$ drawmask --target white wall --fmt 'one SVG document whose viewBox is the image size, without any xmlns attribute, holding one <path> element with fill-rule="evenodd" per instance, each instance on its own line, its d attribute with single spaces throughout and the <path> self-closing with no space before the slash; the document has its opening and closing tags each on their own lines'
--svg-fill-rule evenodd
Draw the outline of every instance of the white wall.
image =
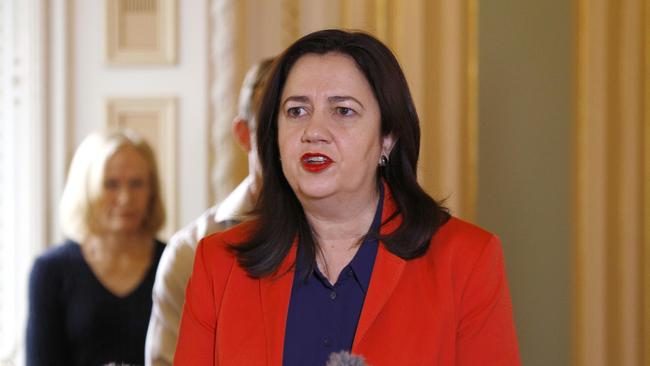
<svg viewBox="0 0 650 366">
<path fill-rule="evenodd" d="M 105 64 L 106 0 L 77 0 L 71 8 L 72 38 L 70 42 L 72 63 L 69 68 L 71 75 L 71 119 L 72 133 L 71 152 L 87 134 L 105 125 L 105 100 L 110 97 L 177 97 L 177 165 L 176 185 L 177 189 L 177 228 L 191 221 L 210 205 L 208 198 L 209 187 L 208 169 L 209 139 L 207 118 L 209 105 L 208 88 L 208 28 L 209 0 L 178 0 L 178 64 L 173 66 L 110 67 Z"/>
</svg>

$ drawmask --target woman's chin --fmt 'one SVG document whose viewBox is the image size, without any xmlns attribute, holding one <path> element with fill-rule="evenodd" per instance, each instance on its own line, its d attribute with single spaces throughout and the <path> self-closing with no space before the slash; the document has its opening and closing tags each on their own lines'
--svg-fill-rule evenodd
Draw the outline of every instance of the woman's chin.
<svg viewBox="0 0 650 366">
<path fill-rule="evenodd" d="M 308 200 L 310 201 L 323 199 L 331 196 L 336 194 L 336 189 L 330 185 L 325 182 L 313 182 L 309 184 L 300 184 L 297 194 L 301 200 Z"/>
<path fill-rule="evenodd" d="M 142 225 L 130 223 L 115 223 L 105 229 L 106 234 L 116 236 L 131 236 L 140 234 L 142 230 Z"/>
</svg>

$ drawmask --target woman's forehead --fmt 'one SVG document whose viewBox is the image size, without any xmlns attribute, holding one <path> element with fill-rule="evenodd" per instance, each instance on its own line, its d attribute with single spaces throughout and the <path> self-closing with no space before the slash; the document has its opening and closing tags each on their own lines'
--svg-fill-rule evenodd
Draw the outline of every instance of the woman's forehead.
<svg viewBox="0 0 650 366">
<path fill-rule="evenodd" d="M 282 94 L 282 101 L 291 96 L 297 96 L 316 97 L 321 96 L 328 98 L 339 96 L 345 96 L 350 94 L 372 96 L 370 85 L 352 57 L 345 54 L 333 52 L 324 54 L 307 54 L 302 56 L 295 62 L 288 75 Z"/>
<path fill-rule="evenodd" d="M 115 173 L 123 171 L 133 171 L 137 172 L 140 171 L 147 174 L 151 168 L 149 163 L 142 153 L 132 146 L 123 146 L 117 150 L 114 154 L 110 156 L 106 162 L 105 169 L 106 173 Z"/>
</svg>

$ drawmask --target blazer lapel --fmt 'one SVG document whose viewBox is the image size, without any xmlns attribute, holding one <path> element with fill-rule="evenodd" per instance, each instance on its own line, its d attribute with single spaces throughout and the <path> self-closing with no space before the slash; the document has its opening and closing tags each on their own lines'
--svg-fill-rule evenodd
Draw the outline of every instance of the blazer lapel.
<svg viewBox="0 0 650 366">
<path fill-rule="evenodd" d="M 405 264 L 405 260 L 393 255 L 380 245 L 377 255 L 371 279 L 358 324 L 354 340 L 352 351 L 355 352 L 366 333 L 369 329 L 398 284 L 404 269 Z"/>
<path fill-rule="evenodd" d="M 399 282 L 405 266 L 406 261 L 396 256 L 388 251 L 381 242 L 380 242 L 367 294 L 365 299 L 355 335 L 352 351 L 355 352 L 366 333 L 390 297 Z M 401 218 L 399 215 L 388 222 L 386 221 L 397 208 L 388 186 L 384 181 L 384 205 L 382 213 L 382 225 L 380 231 L 382 235 L 388 234 L 398 228 L 401 222 Z"/>
<path fill-rule="evenodd" d="M 260 294 L 266 340 L 266 354 L 269 361 L 269 365 L 281 365 L 283 352 L 287 315 L 294 274 L 294 269 L 291 269 L 296 257 L 296 243 L 294 243 L 287 256 L 282 263 L 277 273 L 279 274 L 260 279 Z"/>
</svg>

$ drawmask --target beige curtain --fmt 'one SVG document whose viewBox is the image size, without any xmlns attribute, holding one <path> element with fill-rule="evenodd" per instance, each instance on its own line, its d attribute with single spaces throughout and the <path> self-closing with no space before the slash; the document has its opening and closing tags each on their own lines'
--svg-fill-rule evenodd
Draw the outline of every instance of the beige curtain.
<svg viewBox="0 0 650 366">
<path fill-rule="evenodd" d="M 650 363 L 648 328 L 649 322 L 648 259 L 648 208 L 648 160 L 649 142 L 648 103 L 647 88 L 649 84 L 647 53 L 648 17 L 645 0 L 578 0 L 577 17 L 578 30 L 577 77 L 577 110 L 574 194 L 575 200 L 574 295 L 574 364 L 578 366 L 625 365 L 646 365 Z"/>
</svg>

